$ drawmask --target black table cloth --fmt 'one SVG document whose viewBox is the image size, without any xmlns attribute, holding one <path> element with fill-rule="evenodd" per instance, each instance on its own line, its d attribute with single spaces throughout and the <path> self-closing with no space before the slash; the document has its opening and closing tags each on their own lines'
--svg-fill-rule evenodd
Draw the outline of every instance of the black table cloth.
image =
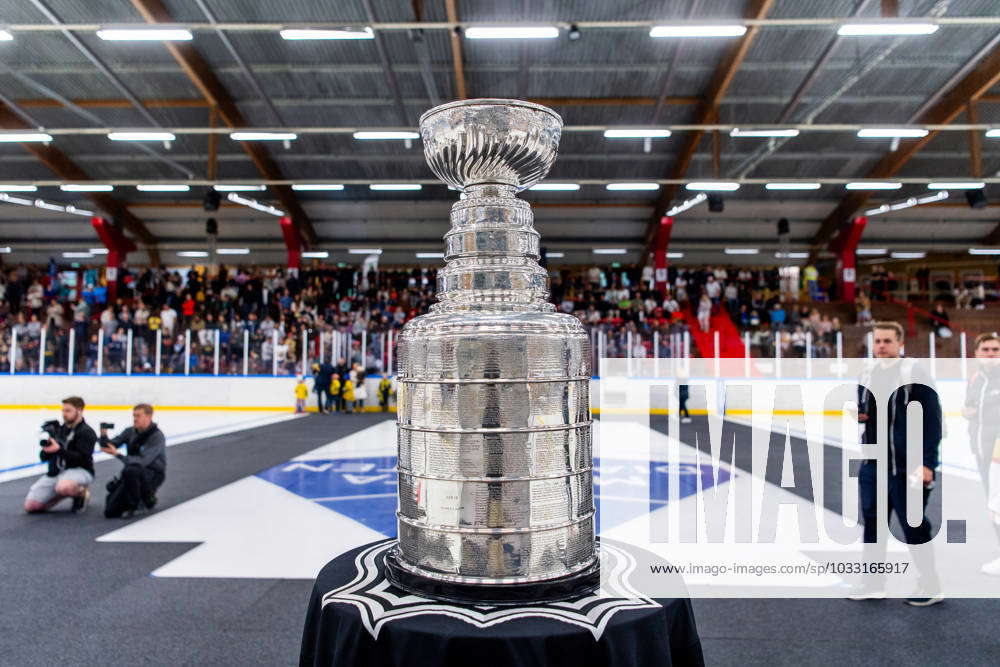
<svg viewBox="0 0 1000 667">
<path fill-rule="evenodd" d="M 428 600 L 396 589 L 385 579 L 383 558 L 393 540 L 385 540 L 354 549 L 335 558 L 322 569 L 315 582 L 305 623 L 300 656 L 300 665 L 376 666 L 399 665 L 482 667 L 532 665 L 609 666 L 702 665 L 704 660 L 689 599 L 656 600 L 648 598 L 612 599 L 590 596 L 578 600 L 513 607 L 459 605 Z"/>
</svg>

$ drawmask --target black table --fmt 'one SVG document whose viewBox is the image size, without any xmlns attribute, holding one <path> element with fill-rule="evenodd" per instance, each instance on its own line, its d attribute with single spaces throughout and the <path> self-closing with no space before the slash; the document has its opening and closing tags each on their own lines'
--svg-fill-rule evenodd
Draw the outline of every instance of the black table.
<svg viewBox="0 0 1000 667">
<path fill-rule="evenodd" d="M 611 599 L 589 596 L 579 600 L 515 607 L 472 606 L 438 602 L 408 594 L 393 587 L 384 577 L 384 556 L 393 540 L 384 540 L 355 549 L 335 558 L 322 569 L 315 583 L 305 623 L 299 665 L 379 666 L 383 665 L 470 666 L 566 665 L 576 667 L 603 665 L 624 666 L 703 665 L 702 652 L 689 599 L 655 600 L 649 598 Z"/>
</svg>

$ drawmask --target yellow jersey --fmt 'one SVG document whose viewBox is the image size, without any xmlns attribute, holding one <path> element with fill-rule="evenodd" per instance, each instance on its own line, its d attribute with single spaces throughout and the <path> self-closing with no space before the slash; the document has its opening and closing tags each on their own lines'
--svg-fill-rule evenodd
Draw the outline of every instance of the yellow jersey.
<svg viewBox="0 0 1000 667">
<path fill-rule="evenodd" d="M 308 389 L 305 383 L 297 383 L 295 386 L 295 397 L 298 399 L 306 399 L 308 396 Z"/>
</svg>

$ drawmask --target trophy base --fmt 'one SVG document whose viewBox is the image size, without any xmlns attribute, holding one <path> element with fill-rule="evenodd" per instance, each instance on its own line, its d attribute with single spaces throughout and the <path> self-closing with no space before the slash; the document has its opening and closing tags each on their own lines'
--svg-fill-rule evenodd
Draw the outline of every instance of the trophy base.
<svg viewBox="0 0 1000 667">
<path fill-rule="evenodd" d="M 554 579 L 532 582 L 508 584 L 471 584 L 442 581 L 418 575 L 404 568 L 399 561 L 397 552 L 394 547 L 385 554 L 385 575 L 390 583 L 401 590 L 420 596 L 453 603 L 498 606 L 515 606 L 534 603 L 554 602 L 582 597 L 591 593 L 598 588 L 600 581 L 599 559 L 582 571 Z"/>
</svg>

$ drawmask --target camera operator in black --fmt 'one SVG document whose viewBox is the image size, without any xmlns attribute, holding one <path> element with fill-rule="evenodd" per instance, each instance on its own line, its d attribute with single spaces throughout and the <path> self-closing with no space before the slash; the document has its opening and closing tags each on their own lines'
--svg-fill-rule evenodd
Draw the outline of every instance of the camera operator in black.
<svg viewBox="0 0 1000 667">
<path fill-rule="evenodd" d="M 77 512 L 86 509 L 90 496 L 89 487 L 94 477 L 93 452 L 97 437 L 92 428 L 84 422 L 83 411 L 85 404 L 82 398 L 74 396 L 62 400 L 63 423 L 53 420 L 45 423 L 42 428 L 49 437 L 41 442 L 40 460 L 48 463 L 48 471 L 31 486 L 24 502 L 25 511 L 31 513 L 46 512 L 66 497 L 73 498 L 72 511 Z"/>
<path fill-rule="evenodd" d="M 147 404 L 138 404 L 133 409 L 133 425 L 114 438 L 108 440 L 106 428 L 101 427 L 101 450 L 119 459 L 125 464 L 120 476 L 108 484 L 108 495 L 105 508 L 105 517 L 114 518 L 129 515 L 142 508 L 151 509 L 157 504 L 156 491 L 165 479 L 166 461 L 166 444 L 164 435 L 152 420 L 153 408 Z M 117 448 L 123 444 L 128 454 L 123 453 Z"/>
</svg>

